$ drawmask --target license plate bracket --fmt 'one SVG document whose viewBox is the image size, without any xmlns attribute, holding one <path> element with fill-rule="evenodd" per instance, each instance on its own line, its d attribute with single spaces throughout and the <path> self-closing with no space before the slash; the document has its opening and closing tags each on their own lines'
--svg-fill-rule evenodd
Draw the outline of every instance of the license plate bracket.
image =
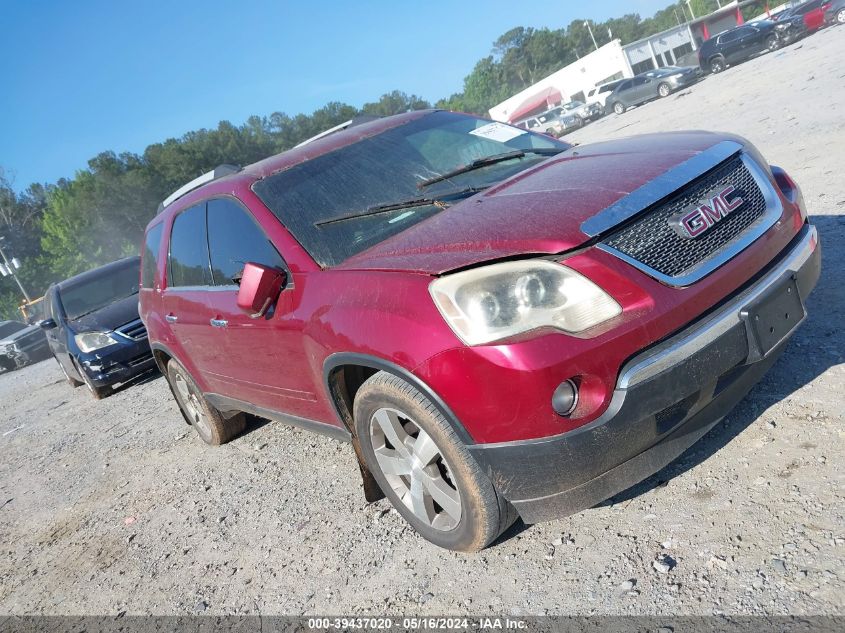
<svg viewBox="0 0 845 633">
<path fill-rule="evenodd" d="M 744 307 L 739 313 L 746 325 L 749 345 L 749 363 L 765 357 L 784 340 L 789 337 L 794 330 L 806 317 L 806 311 L 798 289 L 795 273 L 789 273 L 777 282 L 770 291 Z"/>
</svg>

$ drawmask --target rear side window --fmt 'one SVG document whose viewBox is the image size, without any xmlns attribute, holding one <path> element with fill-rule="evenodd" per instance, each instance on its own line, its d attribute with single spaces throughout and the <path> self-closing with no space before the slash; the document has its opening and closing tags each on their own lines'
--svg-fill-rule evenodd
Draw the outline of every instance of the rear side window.
<svg viewBox="0 0 845 633">
<path fill-rule="evenodd" d="M 172 229 L 169 252 L 168 287 L 201 286 L 211 285 L 211 276 L 209 267 L 206 234 L 206 222 L 205 203 L 188 209 L 176 216 Z"/>
<path fill-rule="evenodd" d="M 158 258 L 163 228 L 163 224 L 160 223 L 148 231 L 145 241 L 141 274 L 141 287 L 146 288 L 150 288 L 154 287 L 157 268 L 158 266 Z"/>
<path fill-rule="evenodd" d="M 283 268 L 284 264 L 281 257 L 262 230 L 245 210 L 234 201 L 227 199 L 215 199 L 208 202 L 208 239 L 214 285 L 220 286 L 233 285 L 233 278 L 241 272 L 246 262 L 253 262 L 276 268 Z"/>
</svg>

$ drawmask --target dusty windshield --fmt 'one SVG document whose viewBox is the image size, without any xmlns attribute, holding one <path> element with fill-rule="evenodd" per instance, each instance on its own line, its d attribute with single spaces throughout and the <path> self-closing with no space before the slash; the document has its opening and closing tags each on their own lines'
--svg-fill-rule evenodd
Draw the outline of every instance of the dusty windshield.
<svg viewBox="0 0 845 633">
<path fill-rule="evenodd" d="M 275 174 L 255 184 L 253 190 L 322 267 L 335 265 L 433 215 L 449 204 L 548 158 L 548 152 L 567 149 L 568 145 L 549 137 L 533 134 L 522 129 L 455 113 L 435 112 Z M 484 164 L 485 159 L 513 152 L 514 158 Z M 408 207 L 401 204 L 422 196 L 432 202 Z M 396 205 L 395 210 L 373 214 L 371 209 Z M 459 171 L 455 175 L 439 180 L 438 176 Z M 436 184 L 422 188 L 423 183 L 437 179 Z M 340 222 L 329 220 L 360 215 Z"/>
<path fill-rule="evenodd" d="M 99 310 L 115 302 L 138 293 L 139 283 L 140 263 L 138 259 L 133 259 L 124 265 L 106 270 L 94 276 L 86 276 L 83 280 L 72 282 L 60 288 L 59 293 L 68 320 L 75 320 L 85 315 Z"/>
</svg>

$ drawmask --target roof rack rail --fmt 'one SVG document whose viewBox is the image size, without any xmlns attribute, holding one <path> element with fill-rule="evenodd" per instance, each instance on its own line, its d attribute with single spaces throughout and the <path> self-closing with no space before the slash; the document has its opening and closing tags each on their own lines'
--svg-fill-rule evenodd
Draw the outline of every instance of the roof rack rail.
<svg viewBox="0 0 845 633">
<path fill-rule="evenodd" d="M 200 176 L 187 183 L 175 191 L 162 202 L 158 206 L 157 214 L 162 212 L 168 206 L 186 194 L 202 185 L 225 176 L 239 172 L 241 167 L 229 164 L 223 164 L 216 167 L 215 169 Z"/>
<path fill-rule="evenodd" d="M 339 131 L 347 129 L 382 117 L 371 115 L 360 115 L 326 130 L 295 145 L 294 148 L 298 148 L 305 145 Z"/>
</svg>

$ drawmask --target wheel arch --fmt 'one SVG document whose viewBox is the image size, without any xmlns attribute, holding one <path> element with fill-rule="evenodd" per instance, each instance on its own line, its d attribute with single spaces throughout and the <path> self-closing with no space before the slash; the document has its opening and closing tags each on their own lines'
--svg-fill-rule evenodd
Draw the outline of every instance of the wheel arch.
<svg viewBox="0 0 845 633">
<path fill-rule="evenodd" d="M 355 395 L 365 380 L 380 370 L 400 377 L 428 398 L 449 423 L 462 442 L 466 445 L 475 444 L 474 440 L 445 402 L 424 382 L 408 370 L 394 363 L 378 357 L 366 354 L 341 352 L 330 355 L 324 362 L 323 371 L 324 386 L 329 397 L 330 402 L 339 418 L 354 437 L 354 426 L 352 412 Z"/>
</svg>

